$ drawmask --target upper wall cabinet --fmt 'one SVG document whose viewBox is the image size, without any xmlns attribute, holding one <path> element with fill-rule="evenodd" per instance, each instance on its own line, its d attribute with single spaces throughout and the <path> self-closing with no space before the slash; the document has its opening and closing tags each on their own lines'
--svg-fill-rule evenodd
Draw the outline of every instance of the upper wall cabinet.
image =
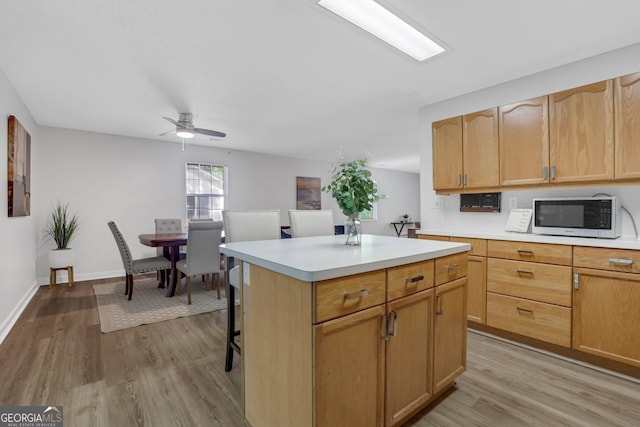
<svg viewBox="0 0 640 427">
<path fill-rule="evenodd" d="M 549 95 L 550 127 L 550 178 L 552 183 L 598 182 L 614 179 L 613 80 L 608 80 Z"/>
<path fill-rule="evenodd" d="M 499 154 L 498 131 L 498 108 L 493 108 L 487 110 L 465 115 L 463 117 L 463 186 L 467 189 L 499 186 Z"/>
<path fill-rule="evenodd" d="M 543 96 L 498 107 L 499 123 L 500 169 L 500 185 L 505 186 L 513 186 L 543 184 L 549 183 L 549 135 L 548 112 L 548 96 Z"/>
<path fill-rule="evenodd" d="M 636 73 L 614 79 L 615 119 L 615 179 L 636 179 L 640 178 L 640 156 L 637 154 L 640 147 L 640 73 Z"/>
<path fill-rule="evenodd" d="M 459 116 L 432 123 L 433 181 L 434 190 L 450 190 L 457 189 L 462 187 L 462 117 Z"/>
</svg>

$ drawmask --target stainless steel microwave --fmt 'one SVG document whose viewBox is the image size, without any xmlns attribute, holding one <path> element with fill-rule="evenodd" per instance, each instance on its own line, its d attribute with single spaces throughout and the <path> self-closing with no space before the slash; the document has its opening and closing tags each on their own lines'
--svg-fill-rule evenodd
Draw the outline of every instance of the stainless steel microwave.
<svg viewBox="0 0 640 427">
<path fill-rule="evenodd" d="M 615 197 L 596 197 L 592 198 L 533 198 L 533 219 L 532 232 L 539 234 L 603 238 L 618 238 L 621 234 L 621 208 L 619 200 Z"/>
</svg>

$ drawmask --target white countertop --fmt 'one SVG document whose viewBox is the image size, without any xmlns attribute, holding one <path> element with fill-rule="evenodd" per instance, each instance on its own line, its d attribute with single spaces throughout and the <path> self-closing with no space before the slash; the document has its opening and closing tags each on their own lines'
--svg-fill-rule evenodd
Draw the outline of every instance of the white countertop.
<svg viewBox="0 0 640 427">
<path fill-rule="evenodd" d="M 220 246 L 220 251 L 226 255 L 235 257 L 247 262 L 305 281 L 319 281 L 427 260 L 470 250 L 470 245 L 451 242 L 434 241 L 372 235 L 363 235 L 361 246 L 348 246 L 344 244 L 346 237 L 343 235 L 225 243 Z"/>
<path fill-rule="evenodd" d="M 633 236 L 624 236 L 614 239 L 591 238 L 579 237 L 554 236 L 529 233 L 521 233 L 501 231 L 475 231 L 471 229 L 453 229 L 440 228 L 436 229 L 423 229 L 417 230 L 417 234 L 425 234 L 485 239 L 517 241 L 558 244 L 581 246 L 587 246 L 620 249 L 629 249 L 640 250 L 640 242 Z"/>
</svg>

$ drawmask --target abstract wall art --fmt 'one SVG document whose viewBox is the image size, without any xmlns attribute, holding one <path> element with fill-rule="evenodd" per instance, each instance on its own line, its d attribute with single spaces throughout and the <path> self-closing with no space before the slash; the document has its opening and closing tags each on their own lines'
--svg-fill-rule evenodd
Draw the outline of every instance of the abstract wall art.
<svg viewBox="0 0 640 427">
<path fill-rule="evenodd" d="M 320 178 L 308 177 L 296 177 L 296 201 L 297 199 L 296 209 L 303 210 L 321 210 L 321 182 Z"/>
<path fill-rule="evenodd" d="M 31 183 L 30 170 L 31 138 L 29 134 L 20 123 L 15 116 L 8 116 L 8 217 L 30 216 L 30 181 Z"/>
</svg>

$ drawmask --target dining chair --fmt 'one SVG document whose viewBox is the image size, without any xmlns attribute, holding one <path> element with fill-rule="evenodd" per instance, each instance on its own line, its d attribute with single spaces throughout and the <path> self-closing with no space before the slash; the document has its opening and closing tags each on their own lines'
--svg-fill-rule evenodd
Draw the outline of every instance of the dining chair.
<svg viewBox="0 0 640 427">
<path fill-rule="evenodd" d="M 157 218 L 154 220 L 155 224 L 155 234 L 166 233 L 183 233 L 182 228 L 181 219 L 177 218 Z M 160 279 L 161 283 L 168 283 L 169 270 L 165 271 L 159 271 Z M 159 247 L 157 250 L 157 256 L 165 256 L 164 249 Z"/>
<path fill-rule="evenodd" d="M 225 238 L 225 243 L 247 241 L 279 239 L 281 235 L 280 210 L 223 210 L 222 214 L 223 218 Z M 225 371 L 229 372 L 232 368 L 234 351 L 241 353 L 241 348 L 234 338 L 240 335 L 240 331 L 235 328 L 235 289 L 240 288 L 239 266 L 234 266 L 234 261 L 232 257 L 228 257 L 225 261 L 226 274 L 227 314 L 227 337 L 225 367 Z"/>
<path fill-rule="evenodd" d="M 333 210 L 292 210 L 294 209 L 288 211 L 291 228 L 291 233 L 293 238 L 300 237 L 305 237 L 334 235 L 335 233 L 333 214 Z"/>
<path fill-rule="evenodd" d="M 185 259 L 177 262 L 176 269 L 186 276 L 186 283 L 188 304 L 191 304 L 191 277 L 197 275 L 203 275 L 205 278 L 205 283 L 209 288 L 208 281 L 209 275 L 218 277 L 217 296 L 220 300 L 220 284 L 219 275 L 221 272 L 219 247 L 221 240 L 222 226 L 222 222 L 204 221 L 191 221 L 188 226 L 187 255 Z M 177 280 L 181 280 L 180 275 Z"/>
<path fill-rule="evenodd" d="M 125 281 L 125 295 L 128 295 L 128 300 L 131 300 L 133 288 L 133 275 L 143 273 L 166 270 L 171 269 L 171 262 L 162 256 L 144 258 L 133 260 L 129 247 L 114 221 L 109 221 L 108 225 L 113 235 L 119 250 L 122 260 L 126 276 Z"/>
</svg>

